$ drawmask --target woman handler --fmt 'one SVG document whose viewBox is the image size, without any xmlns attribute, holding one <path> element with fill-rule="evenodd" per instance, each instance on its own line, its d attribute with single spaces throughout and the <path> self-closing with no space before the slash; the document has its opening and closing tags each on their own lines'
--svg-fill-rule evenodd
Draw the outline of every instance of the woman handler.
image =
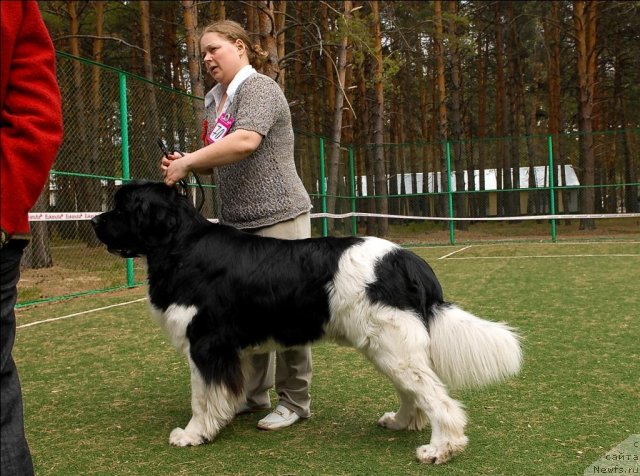
<svg viewBox="0 0 640 476">
<path fill-rule="evenodd" d="M 206 27 L 199 41 L 206 70 L 217 83 L 205 96 L 204 148 L 184 155 L 170 154 L 161 161 L 165 184 L 172 186 L 190 172 L 209 173 L 213 170 L 218 192 L 219 218 L 221 222 L 258 235 L 286 239 L 310 238 L 310 199 L 296 171 L 294 160 L 294 136 L 288 103 L 278 84 L 267 76 L 257 73 L 252 64 L 258 66 L 266 55 L 258 46 L 252 46 L 248 34 L 239 24 L 232 21 L 218 21 Z M 241 413 L 271 409 L 269 390 L 274 384 L 274 364 L 275 368 L 275 385 L 279 400 L 275 410 L 257 423 L 258 429 L 273 430 L 283 428 L 310 416 L 311 353 L 309 346 L 275 353 L 255 355 L 252 362 L 254 371 L 246 383 L 247 397 Z"/>
</svg>

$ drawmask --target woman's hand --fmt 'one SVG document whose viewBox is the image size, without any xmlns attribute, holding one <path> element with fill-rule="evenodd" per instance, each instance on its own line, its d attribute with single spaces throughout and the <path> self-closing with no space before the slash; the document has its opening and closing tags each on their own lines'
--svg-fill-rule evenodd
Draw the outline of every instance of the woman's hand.
<svg viewBox="0 0 640 476">
<path fill-rule="evenodd" d="M 190 171 L 189 165 L 190 161 L 188 160 L 189 154 L 182 155 L 177 153 L 169 153 L 167 156 L 162 158 L 161 165 L 165 184 L 169 186 L 174 186 L 179 181 L 185 178 Z"/>
<path fill-rule="evenodd" d="M 167 154 L 160 162 L 165 184 L 172 186 L 187 176 L 189 172 L 204 173 L 211 173 L 212 168 L 233 164 L 244 159 L 254 152 L 261 143 L 263 137 L 257 132 L 240 129 L 227 135 L 218 141 L 195 151 L 184 155 L 175 152 Z"/>
</svg>

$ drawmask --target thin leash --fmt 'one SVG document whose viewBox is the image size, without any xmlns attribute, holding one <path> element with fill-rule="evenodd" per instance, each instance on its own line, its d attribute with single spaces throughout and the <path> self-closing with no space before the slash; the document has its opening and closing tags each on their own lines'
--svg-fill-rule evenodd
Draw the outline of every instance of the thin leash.
<svg viewBox="0 0 640 476">
<path fill-rule="evenodd" d="M 199 196 L 198 201 L 196 207 L 199 213 L 201 211 L 204 204 L 205 198 L 205 192 L 199 177 L 195 172 L 190 172 L 193 176 L 198 188 Z M 182 179 L 176 183 L 176 187 L 180 189 L 180 193 L 186 196 L 189 189 L 189 185 L 185 179 Z M 168 148 L 162 139 L 158 138 L 157 142 L 163 153 L 167 159 L 169 154 Z M 178 150 L 174 150 L 174 154 L 175 153 L 179 154 L 184 157 L 185 153 Z"/>
</svg>

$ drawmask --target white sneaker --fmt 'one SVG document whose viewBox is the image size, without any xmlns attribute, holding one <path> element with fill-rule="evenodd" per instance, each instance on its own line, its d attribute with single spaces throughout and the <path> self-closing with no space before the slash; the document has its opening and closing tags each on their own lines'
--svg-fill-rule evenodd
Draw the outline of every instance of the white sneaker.
<svg viewBox="0 0 640 476">
<path fill-rule="evenodd" d="M 288 427 L 296 422 L 300 419 L 300 416 L 286 407 L 278 405 L 274 411 L 258 422 L 257 428 L 264 430 L 276 430 Z"/>
</svg>

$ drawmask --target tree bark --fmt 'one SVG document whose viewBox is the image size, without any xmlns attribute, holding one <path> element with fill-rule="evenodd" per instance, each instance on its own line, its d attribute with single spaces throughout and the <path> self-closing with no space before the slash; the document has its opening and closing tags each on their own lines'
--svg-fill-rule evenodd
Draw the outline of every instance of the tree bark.
<svg viewBox="0 0 640 476">
<path fill-rule="evenodd" d="M 508 72 L 508 90 L 509 126 L 509 133 L 510 137 L 509 141 L 509 154 L 506 159 L 506 167 L 507 177 L 510 178 L 510 187 L 512 191 L 508 193 L 509 215 L 513 216 L 517 216 L 521 214 L 520 205 L 520 194 L 518 191 L 520 183 L 520 139 L 521 129 L 520 125 L 523 112 L 521 108 L 521 102 L 519 98 L 518 86 L 520 73 L 519 68 L 519 62 L 518 39 L 516 31 L 517 27 L 514 15 L 514 2 L 507 2 L 507 9 L 508 40 L 507 44 Z M 509 221 L 509 225 L 515 223 L 514 221 Z"/>
<path fill-rule="evenodd" d="M 140 23 L 142 46 L 144 50 L 143 57 L 144 77 L 150 82 L 154 82 L 152 55 L 152 46 L 150 26 L 150 2 L 147 0 L 140 0 Z M 145 109 L 147 118 L 146 125 L 147 125 L 146 138 L 149 143 L 154 143 L 161 135 L 157 102 L 154 84 L 147 83 L 145 86 L 146 92 L 146 105 Z"/>
<path fill-rule="evenodd" d="M 373 113 L 373 121 L 374 129 L 373 133 L 375 150 L 374 155 L 376 191 L 376 195 L 380 197 L 376 200 L 377 206 L 377 212 L 384 215 L 388 215 L 388 202 L 387 198 L 388 192 L 385 158 L 383 145 L 384 139 L 384 77 L 382 47 L 381 22 L 379 12 L 379 4 L 378 0 L 374 0 L 371 2 L 374 45 L 374 80 L 375 102 Z M 388 231 L 388 217 L 382 216 L 377 220 L 378 232 L 378 236 L 385 236 Z"/>
<path fill-rule="evenodd" d="M 334 111 L 335 107 L 336 88 L 332 86 L 331 78 L 333 77 L 334 73 L 332 60 L 329 52 L 323 51 L 329 47 L 327 45 L 323 45 L 320 50 L 322 54 L 321 58 L 323 62 L 325 78 L 327 85 L 324 96 L 325 100 L 323 105 L 325 109 L 321 112 L 324 116 L 325 111 Z M 327 2 L 321 2 L 320 9 L 320 24 L 321 38 L 328 38 L 330 34 L 330 25 L 333 21 L 333 18 L 331 17 Z M 321 129 L 315 131 L 322 134 L 324 131 Z"/>
<path fill-rule="evenodd" d="M 341 176 L 340 171 L 340 159 L 342 132 L 344 98 L 345 98 L 347 85 L 345 84 L 346 70 L 346 64 L 348 41 L 348 33 L 350 14 L 353 3 L 349 0 L 344 1 L 343 24 L 344 31 L 337 52 L 337 60 L 335 74 L 336 78 L 335 87 L 335 101 L 333 113 L 331 140 L 328 144 L 328 172 L 327 209 L 329 213 L 335 213 L 336 199 L 338 192 L 338 184 Z M 334 220 L 329 220 L 329 231 L 333 232 L 335 223 Z"/>
<path fill-rule="evenodd" d="M 508 207 L 504 189 L 512 187 L 510 177 L 506 170 L 509 145 L 509 138 L 506 137 L 509 129 L 508 122 L 508 101 L 505 77 L 504 56 L 504 27 L 502 19 L 502 6 L 501 2 L 496 2 L 495 7 L 495 45 L 496 67 L 496 98 L 495 107 L 496 111 L 495 115 L 496 119 L 496 134 L 499 138 L 496 165 L 497 211 L 497 215 L 503 215 L 508 212 Z"/>
<path fill-rule="evenodd" d="M 548 132 L 551 136 L 552 142 L 554 164 L 561 167 L 561 173 L 559 178 L 554 173 L 555 187 L 560 177 L 562 185 L 566 183 L 565 165 L 569 162 L 564 156 L 564 149 L 561 135 L 563 128 L 561 97 L 561 61 L 560 38 L 561 29 L 559 15 L 560 1 L 554 0 L 544 22 L 544 35 L 547 53 L 548 101 L 549 105 Z M 541 191 L 538 202 L 541 206 L 548 201 L 547 194 Z M 562 195 L 565 206 L 570 202 L 570 191 L 563 191 Z M 572 220 L 565 220 L 566 225 L 570 224 Z"/>
<path fill-rule="evenodd" d="M 276 4 L 276 9 L 274 13 L 276 44 L 276 56 L 279 75 L 278 78 L 278 82 L 283 90 L 285 89 L 286 69 L 280 66 L 282 59 L 285 58 L 286 52 L 286 41 L 285 29 L 286 11 L 288 2 L 285 0 L 279 0 Z"/>
<path fill-rule="evenodd" d="M 449 16 L 448 23 L 450 47 L 449 48 L 449 56 L 451 72 L 451 137 L 453 141 L 452 147 L 455 171 L 455 176 L 456 190 L 459 192 L 465 192 L 464 168 L 464 160 L 462 142 L 462 99 L 461 95 L 462 91 L 460 58 L 458 29 L 457 20 L 457 0 L 448 1 L 448 12 Z M 467 194 L 454 194 L 455 212 L 456 217 L 467 217 Z M 455 224 L 457 229 L 462 230 L 468 230 L 468 221 L 457 221 Z"/>
<path fill-rule="evenodd" d="M 370 95 L 366 85 L 366 75 L 369 70 L 366 58 L 358 70 L 357 81 L 359 96 L 359 108 L 361 111 L 361 119 L 359 129 L 359 140 L 363 166 L 360 180 L 364 180 L 364 184 L 357 184 L 360 187 L 366 186 L 366 213 L 376 213 L 376 207 L 375 200 L 372 198 L 375 194 L 375 173 L 372 155 L 373 151 L 369 144 L 369 138 L 372 132 L 372 119 Z M 376 232 L 376 220 L 370 217 L 366 218 L 366 235 L 374 235 Z"/>
<path fill-rule="evenodd" d="M 595 191 L 593 187 L 595 183 L 595 158 L 593 136 L 593 116 L 597 52 L 596 48 L 597 2 L 593 0 L 575 0 L 573 4 L 573 15 L 577 56 L 578 102 L 578 119 L 580 132 L 579 143 L 582 181 L 581 185 L 587 187 L 582 189 L 580 202 L 582 214 L 593 214 L 595 209 Z M 595 219 L 590 218 L 580 219 L 580 230 L 587 230 L 596 229 Z"/>
<path fill-rule="evenodd" d="M 86 174 L 93 174 L 97 169 L 97 165 L 94 161 L 94 157 L 91 153 L 88 136 L 87 127 L 89 123 L 87 115 L 87 93 L 84 89 L 85 85 L 83 64 L 78 61 L 73 61 L 73 70 L 74 99 L 77 103 L 74 109 L 77 132 L 74 136 L 75 147 L 74 152 L 80 157 L 85 158 L 79 164 L 79 171 Z M 99 209 L 99 188 L 92 180 L 91 184 L 88 179 L 79 178 L 75 180 L 76 186 L 76 211 L 91 211 Z M 77 36 L 79 32 L 80 25 L 77 10 L 79 2 L 73 1 L 67 1 L 71 37 L 70 42 L 71 53 L 75 56 L 81 56 L 79 40 Z M 89 246 L 98 246 L 98 240 L 93 230 L 88 222 L 82 222 L 77 225 L 78 238 Z"/>
<path fill-rule="evenodd" d="M 477 131 L 478 141 L 478 167 L 479 181 L 478 188 L 481 192 L 478 201 L 478 216 L 485 216 L 487 213 L 487 195 L 483 192 L 486 188 L 485 179 L 485 170 L 487 159 L 487 154 L 486 145 L 484 140 L 487 135 L 487 110 L 486 106 L 487 88 L 487 50 L 486 41 L 480 35 L 477 40 L 478 78 L 478 127 Z"/>
<path fill-rule="evenodd" d="M 436 182 L 436 172 L 440 171 L 440 191 L 445 192 L 448 190 L 448 182 L 446 162 L 446 158 L 444 154 L 445 147 L 445 143 L 448 139 L 448 128 L 446 98 L 445 60 L 444 55 L 443 38 L 444 32 L 443 27 L 442 4 L 441 0 L 435 0 L 434 5 L 434 17 L 435 27 L 434 46 L 436 61 L 436 81 L 438 112 L 438 150 L 440 158 L 440 162 L 439 167 L 434 168 L 434 185 Z M 447 201 L 444 195 L 439 195 L 437 202 L 439 205 L 438 215 L 443 216 L 447 213 Z"/>
<path fill-rule="evenodd" d="M 197 14 L 197 2 L 193 0 L 182 0 L 183 14 L 183 18 L 185 30 L 185 38 L 187 53 L 187 58 L 192 96 L 199 98 L 203 98 L 205 94 L 204 89 L 204 85 L 199 53 L 200 49 L 198 42 L 197 29 L 198 25 Z M 198 99 L 193 99 L 193 107 L 196 124 L 201 124 L 204 118 L 204 104 L 202 100 Z"/>
<path fill-rule="evenodd" d="M 274 79 L 284 91 L 284 76 L 280 77 L 280 71 L 278 61 L 278 47 L 275 15 L 274 2 L 270 0 L 260 0 L 257 2 L 258 8 L 258 19 L 260 35 L 260 43 L 262 48 L 268 55 L 267 59 L 262 67 L 262 73 Z"/>
</svg>

